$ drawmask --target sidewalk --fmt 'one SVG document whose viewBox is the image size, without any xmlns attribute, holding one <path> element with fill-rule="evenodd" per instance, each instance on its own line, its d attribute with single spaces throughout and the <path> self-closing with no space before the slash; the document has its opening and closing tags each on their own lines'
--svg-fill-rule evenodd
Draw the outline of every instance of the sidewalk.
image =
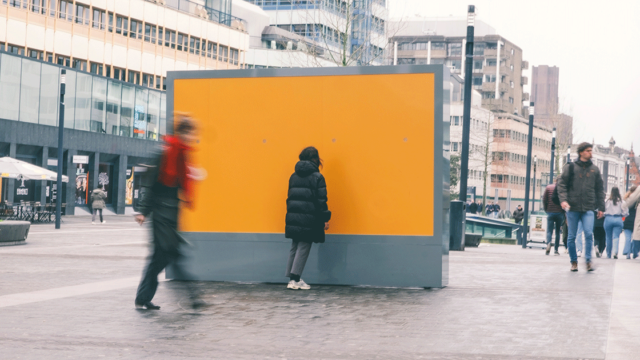
<svg viewBox="0 0 640 360">
<path fill-rule="evenodd" d="M 85 218 L 65 218 L 61 230 L 55 231 L 52 225 L 32 226 L 27 245 L 0 249 L 0 359 L 111 358 L 137 359 L 149 357 L 158 359 L 636 359 L 640 342 L 640 315 L 638 281 L 640 261 L 594 259 L 597 271 L 586 274 L 582 257 L 578 274 L 569 272 L 569 255 L 545 256 L 543 250 L 526 250 L 511 245 L 485 245 L 450 254 L 450 286 L 443 289 L 385 289 L 361 287 L 315 286 L 309 291 L 290 291 L 281 284 L 200 283 L 206 301 L 214 305 L 197 316 L 182 309 L 178 282 L 161 282 L 155 302 L 163 307 L 157 312 L 136 311 L 133 306 L 135 290 L 148 253 L 148 229 L 137 226 L 130 217 L 109 216 L 105 225 L 93 225 Z"/>
</svg>

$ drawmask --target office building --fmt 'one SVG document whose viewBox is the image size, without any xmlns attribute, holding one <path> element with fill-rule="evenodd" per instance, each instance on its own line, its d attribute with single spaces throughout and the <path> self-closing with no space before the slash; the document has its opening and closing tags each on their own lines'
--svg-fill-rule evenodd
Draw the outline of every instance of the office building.
<svg viewBox="0 0 640 360">
<path fill-rule="evenodd" d="M 532 71 L 531 99 L 535 104 L 535 122 L 552 129 L 556 128 L 557 132 L 556 143 L 558 147 L 564 149 L 573 143 L 573 117 L 561 112 L 559 97 L 559 85 L 560 71 L 558 67 L 552 66 L 543 65 L 539 66 L 533 66 Z"/>
<path fill-rule="evenodd" d="M 522 101 L 529 101 L 529 94 L 524 92 L 523 86 L 528 84 L 528 78 L 522 74 L 529 67 L 528 62 L 523 60 L 523 52 L 520 47 L 501 36 L 491 27 L 480 20 L 476 20 L 474 47 L 473 76 L 472 82 L 474 89 L 482 93 L 482 106 L 494 112 L 512 114 L 524 116 L 528 114 L 522 105 Z M 444 64 L 455 74 L 464 74 L 464 53 L 466 45 L 466 19 L 447 18 L 449 19 L 411 19 L 400 22 L 392 22 L 391 27 L 398 30 L 389 40 L 393 51 L 389 51 L 389 62 L 397 64 Z"/>
</svg>

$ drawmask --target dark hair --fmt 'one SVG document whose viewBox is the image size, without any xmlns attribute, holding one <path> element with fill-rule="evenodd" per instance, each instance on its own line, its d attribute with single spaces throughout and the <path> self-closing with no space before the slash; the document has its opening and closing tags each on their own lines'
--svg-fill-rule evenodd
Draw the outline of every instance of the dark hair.
<svg viewBox="0 0 640 360">
<path fill-rule="evenodd" d="M 579 144 L 577 151 L 579 155 L 580 154 L 589 148 L 593 148 L 593 146 L 592 144 L 587 142 L 582 142 L 584 143 Z"/>
<path fill-rule="evenodd" d="M 620 192 L 618 187 L 614 187 L 611 189 L 610 200 L 614 203 L 612 204 L 617 205 L 618 202 L 621 201 L 621 197 Z"/>
<path fill-rule="evenodd" d="M 318 150 L 315 147 L 311 146 L 306 148 L 300 153 L 299 158 L 302 161 L 310 161 L 321 167 L 322 165 L 322 161 L 319 156 Z"/>
<path fill-rule="evenodd" d="M 176 133 L 179 134 L 186 134 L 191 132 L 195 129 L 194 128 L 193 124 L 188 119 L 182 118 L 184 119 L 181 119 L 176 128 Z"/>
</svg>

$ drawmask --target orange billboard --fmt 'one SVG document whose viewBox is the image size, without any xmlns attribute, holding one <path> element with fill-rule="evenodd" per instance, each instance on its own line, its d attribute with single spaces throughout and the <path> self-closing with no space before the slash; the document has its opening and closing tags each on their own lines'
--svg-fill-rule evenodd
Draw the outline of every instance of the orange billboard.
<svg viewBox="0 0 640 360">
<path fill-rule="evenodd" d="M 207 178 L 197 184 L 194 210 L 183 209 L 180 230 L 186 232 L 251 233 L 284 233 L 288 181 L 302 149 L 310 145 L 317 148 L 324 163 L 322 170 L 327 182 L 329 208 L 333 214 L 328 234 L 434 236 L 434 196 L 443 196 L 434 194 L 434 160 L 443 154 L 434 154 L 434 133 L 435 79 L 433 73 L 406 74 L 175 79 L 173 85 L 173 111 L 187 112 L 200 121 L 200 142 L 193 162 L 207 171 Z"/>
</svg>

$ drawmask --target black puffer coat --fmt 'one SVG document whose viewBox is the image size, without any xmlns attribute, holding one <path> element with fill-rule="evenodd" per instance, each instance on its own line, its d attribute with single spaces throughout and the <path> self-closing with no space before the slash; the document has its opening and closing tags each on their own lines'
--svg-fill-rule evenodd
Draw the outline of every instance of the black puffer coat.
<svg viewBox="0 0 640 360">
<path fill-rule="evenodd" d="M 315 163 L 308 161 L 299 161 L 295 167 L 295 173 L 290 177 L 287 204 L 286 224 L 285 231 L 285 237 L 296 241 L 307 242 L 323 243 L 325 240 L 324 225 L 331 219 L 331 213 L 328 209 L 327 202 L 327 192 L 325 180 L 318 167 Z"/>
</svg>

